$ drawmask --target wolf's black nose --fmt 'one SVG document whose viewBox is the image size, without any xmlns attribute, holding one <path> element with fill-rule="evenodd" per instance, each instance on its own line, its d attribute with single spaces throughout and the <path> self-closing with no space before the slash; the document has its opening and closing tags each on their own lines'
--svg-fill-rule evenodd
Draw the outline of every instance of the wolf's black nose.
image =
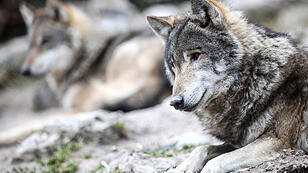
<svg viewBox="0 0 308 173">
<path fill-rule="evenodd" d="M 182 96 L 174 96 L 171 100 L 170 105 L 172 106 L 176 109 L 182 109 L 184 106 L 184 100 Z"/>
<path fill-rule="evenodd" d="M 30 76 L 31 72 L 29 68 L 22 68 L 20 73 L 25 76 Z"/>
</svg>

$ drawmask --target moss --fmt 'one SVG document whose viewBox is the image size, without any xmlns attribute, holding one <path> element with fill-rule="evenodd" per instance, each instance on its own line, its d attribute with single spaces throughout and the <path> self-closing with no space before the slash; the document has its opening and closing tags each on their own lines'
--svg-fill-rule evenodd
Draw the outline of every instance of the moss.
<svg viewBox="0 0 308 173">
<path fill-rule="evenodd" d="M 84 159 L 88 159 L 92 158 L 92 155 L 90 154 L 85 154 L 84 157 Z"/>
<path fill-rule="evenodd" d="M 160 149 L 152 150 L 154 151 L 147 153 L 149 154 L 153 157 L 172 157 L 178 153 L 183 152 L 190 152 L 197 146 L 193 145 L 183 145 L 183 146 L 179 148 L 175 146 L 168 148 Z"/>
<path fill-rule="evenodd" d="M 125 124 L 121 122 L 117 121 L 116 121 L 110 126 L 122 137 L 127 137 L 127 131 L 125 127 Z"/>
<path fill-rule="evenodd" d="M 191 151 L 197 146 L 193 145 L 188 145 L 186 144 L 182 146 L 182 151 Z"/>
<path fill-rule="evenodd" d="M 13 168 L 12 171 L 14 173 L 36 173 L 37 172 L 35 168 L 30 169 L 32 168 L 23 167 L 19 167 L 17 168 Z"/>
<path fill-rule="evenodd" d="M 77 151 L 82 147 L 83 143 L 81 140 L 77 142 L 72 142 L 66 145 L 57 147 L 51 152 L 51 156 L 48 158 L 42 158 L 41 156 L 37 156 L 36 161 L 39 166 L 36 168 L 29 168 L 25 167 L 19 168 L 21 167 L 14 168 L 11 170 L 15 173 L 38 173 L 36 172 L 43 173 L 73 173 L 77 171 L 78 169 L 78 162 L 74 161 L 70 161 L 73 152 Z"/>
<path fill-rule="evenodd" d="M 57 147 L 49 158 L 44 160 L 42 158 L 38 157 L 36 160 L 42 167 L 40 171 L 40 172 L 47 173 L 73 173 L 77 171 L 78 169 L 78 163 L 72 161 L 68 162 L 69 159 L 71 158 L 72 152 L 76 151 L 81 147 L 82 143 L 83 142 L 73 142 L 63 146 L 61 146 Z"/>
<path fill-rule="evenodd" d="M 176 147 L 170 147 L 172 148 L 159 149 L 153 150 L 153 151 L 149 153 L 152 157 L 170 157 L 174 156 L 174 154 L 177 149 Z"/>
<path fill-rule="evenodd" d="M 121 173 L 121 171 L 120 171 L 118 166 L 116 166 L 112 173 Z"/>
<path fill-rule="evenodd" d="M 63 166 L 62 172 L 65 173 L 72 173 L 77 171 L 78 169 L 78 164 L 74 162 L 70 162 L 66 164 Z"/>
</svg>

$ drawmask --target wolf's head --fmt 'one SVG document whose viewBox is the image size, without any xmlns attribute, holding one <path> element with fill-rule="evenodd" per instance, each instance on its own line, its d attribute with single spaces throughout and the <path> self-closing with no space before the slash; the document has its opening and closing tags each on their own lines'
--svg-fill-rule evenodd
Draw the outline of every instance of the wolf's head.
<svg viewBox="0 0 308 173">
<path fill-rule="evenodd" d="M 81 29 L 73 25 L 76 25 L 72 18 L 72 14 L 75 8 L 67 4 L 61 3 L 56 0 L 48 0 L 45 8 L 41 9 L 35 9 L 25 4 L 21 4 L 20 10 L 28 28 L 28 36 L 30 40 L 29 49 L 26 59 L 21 70 L 22 74 L 36 76 L 43 75 L 49 72 L 63 70 L 72 64 L 73 58 L 74 55 L 81 45 L 80 41 L 82 36 Z"/>
<path fill-rule="evenodd" d="M 165 59 L 165 66 L 167 75 L 173 87 L 173 97 L 170 104 L 177 109 L 188 111 L 194 111 L 208 103 L 227 89 L 232 79 L 232 71 L 240 66 L 242 57 L 241 44 L 238 38 L 230 31 L 227 16 L 230 10 L 214 0 L 191 0 L 192 8 L 192 12 L 184 16 L 158 17 L 147 17 L 148 21 L 155 33 L 160 36 L 165 43 L 166 48 Z"/>
</svg>

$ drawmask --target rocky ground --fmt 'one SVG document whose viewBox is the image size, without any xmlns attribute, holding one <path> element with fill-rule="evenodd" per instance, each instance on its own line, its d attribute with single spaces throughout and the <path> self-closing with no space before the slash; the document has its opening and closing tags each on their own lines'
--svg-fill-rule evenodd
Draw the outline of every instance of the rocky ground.
<svg viewBox="0 0 308 173">
<path fill-rule="evenodd" d="M 124 114 L 120 112 L 111 113 L 100 111 L 85 113 L 67 117 L 59 116 L 49 117 L 44 120 L 44 129 L 34 133 L 18 144 L 0 148 L 0 170 L 11 172 L 25 172 L 30 171 L 45 172 L 88 172 L 92 171 L 97 172 L 161 172 L 177 165 L 184 159 L 195 146 L 202 144 L 213 144 L 218 142 L 213 138 L 202 134 L 202 129 L 196 117 L 190 114 L 185 114 L 174 110 L 165 102 L 155 107 Z"/>
<path fill-rule="evenodd" d="M 94 173 L 98 172 L 109 173 L 150 173 L 163 172 L 174 167 L 183 161 L 195 147 L 202 144 L 206 145 L 219 143 L 219 141 L 207 135 L 203 134 L 201 125 L 196 117 L 189 113 L 182 113 L 171 108 L 168 104 L 168 99 L 161 104 L 151 108 L 130 112 L 129 113 L 97 111 L 78 114 L 70 116 L 61 116 L 55 109 L 53 113 L 37 114 L 25 114 L 14 121 L 7 119 L 2 115 L 0 119 L 2 130 L 8 128 L 12 125 L 23 125 L 26 121 L 39 120 L 43 122 L 43 129 L 32 133 L 30 136 L 16 144 L 3 146 L 0 149 L 0 172 L 9 172 L 16 173 L 33 172 L 60 173 L 64 172 L 71 173 L 75 172 L 84 173 Z M 237 171 L 240 172 L 308 172 L 308 156 L 299 150 L 284 150 L 277 159 L 262 164 L 256 167 Z M 7 95 L 1 94 L 2 98 L 10 99 L 11 94 Z M 26 91 L 21 93 L 31 93 L 31 86 Z M 9 112 L 14 114 L 14 111 Z"/>
</svg>

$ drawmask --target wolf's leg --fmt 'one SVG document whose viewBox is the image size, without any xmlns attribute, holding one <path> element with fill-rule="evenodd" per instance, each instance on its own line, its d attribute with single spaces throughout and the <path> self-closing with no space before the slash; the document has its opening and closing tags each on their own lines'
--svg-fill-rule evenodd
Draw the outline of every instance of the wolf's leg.
<svg viewBox="0 0 308 173">
<path fill-rule="evenodd" d="M 86 111 L 91 111 L 103 108 L 104 109 L 112 108 L 116 108 L 121 106 L 121 104 L 131 106 L 135 105 L 126 103 L 126 101 L 133 97 L 137 94 L 138 96 L 144 87 L 143 83 L 139 81 L 129 83 L 121 80 L 108 82 L 103 82 L 97 79 L 93 79 L 89 81 L 90 82 L 77 84 L 71 87 L 66 93 L 63 98 L 62 103 L 63 107 L 68 110 L 73 109 L 81 112 Z M 137 99 L 136 100 L 142 103 L 143 102 Z M 144 95 L 141 94 L 142 99 Z"/>
<path fill-rule="evenodd" d="M 34 93 L 33 102 L 33 107 L 34 111 L 42 111 L 47 109 L 50 108 L 58 107 L 59 105 L 58 99 L 57 98 L 55 94 L 51 89 L 45 79 L 36 89 L 36 92 Z"/>
<path fill-rule="evenodd" d="M 300 132 L 302 133 L 300 133 L 298 138 L 297 145 L 299 148 L 303 150 L 307 153 L 308 153 L 308 127 L 305 128 L 305 129 Z"/>
<path fill-rule="evenodd" d="M 169 172 L 167 173 L 197 173 L 201 171 L 204 166 L 206 162 L 212 158 L 217 157 L 217 156 L 227 152 L 233 151 L 234 149 L 235 148 L 230 145 L 226 144 L 221 144 L 223 145 L 213 145 L 211 146 L 207 145 L 203 145 L 198 147 L 194 149 L 188 158 L 183 162 L 175 169 L 167 171 Z"/>
<path fill-rule="evenodd" d="M 278 156 L 277 150 L 282 148 L 282 143 L 279 139 L 275 138 L 260 138 L 244 147 L 228 153 L 219 156 L 207 162 L 206 166 L 202 169 L 201 173 L 223 173 L 228 172 L 242 168 L 245 168 L 257 165 L 265 161 L 271 160 Z"/>
<path fill-rule="evenodd" d="M 1 131 L 0 134 L 0 147 L 12 144 L 16 144 L 15 143 L 24 139 L 33 133 L 33 132 L 43 130 L 45 122 L 46 122 L 51 118 L 50 116 L 46 117 L 46 114 L 44 118 L 44 115 L 42 118 L 30 121 L 19 125 L 10 129 Z M 79 112 L 72 110 L 69 111 L 63 111 L 55 112 L 54 114 L 58 116 L 72 116 Z M 37 116 L 39 115 L 38 113 Z"/>
<path fill-rule="evenodd" d="M 23 124 L 17 127 L 13 128 L 9 130 L 4 131 L 0 133 L 0 146 L 8 145 L 11 144 L 15 143 L 19 140 L 23 139 L 33 132 L 34 131 L 42 130 L 43 128 L 43 121 L 39 120 L 35 120 L 24 124 Z"/>
</svg>

